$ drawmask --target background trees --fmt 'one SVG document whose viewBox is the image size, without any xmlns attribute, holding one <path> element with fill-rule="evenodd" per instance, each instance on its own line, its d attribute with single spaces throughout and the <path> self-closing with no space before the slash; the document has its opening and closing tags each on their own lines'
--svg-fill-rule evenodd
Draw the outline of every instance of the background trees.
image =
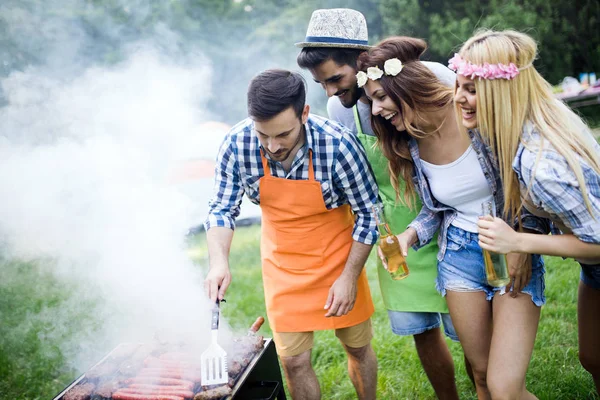
<svg viewBox="0 0 600 400">
<path fill-rule="evenodd" d="M 456 0 L 451 2 L 439 0 L 308 0 L 301 2 L 285 0 L 6 0 L 0 6 L 0 78 L 32 66 L 49 65 L 59 74 L 67 76 L 91 65 L 108 65 L 122 61 L 135 45 L 150 43 L 170 59 L 185 63 L 198 62 L 198 54 L 213 65 L 212 87 L 213 99 L 210 108 L 224 121 L 232 123 L 245 116 L 245 88 L 253 75 L 269 66 L 297 69 L 295 61 L 298 49 L 292 44 L 302 40 L 312 11 L 318 8 L 349 7 L 362 11 L 368 20 L 371 44 L 389 35 L 409 35 L 426 39 L 430 47 L 426 58 L 444 63 L 477 28 L 512 28 L 528 32 L 538 41 L 541 54 L 535 65 L 551 83 L 557 84 L 566 76 L 578 76 L 579 72 L 593 71 L 600 72 L 600 2 L 595 0 Z M 324 98 L 319 91 L 310 88 L 311 104 L 323 111 Z"/>
</svg>

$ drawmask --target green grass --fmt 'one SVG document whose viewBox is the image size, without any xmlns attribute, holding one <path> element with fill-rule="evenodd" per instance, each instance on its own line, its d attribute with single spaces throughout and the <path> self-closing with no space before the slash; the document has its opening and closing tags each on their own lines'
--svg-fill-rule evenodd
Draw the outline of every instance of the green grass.
<svg viewBox="0 0 600 400">
<path fill-rule="evenodd" d="M 67 355 L 61 352 L 61 342 L 75 338 L 89 339 L 101 321 L 96 321 L 88 311 L 93 308 L 93 296 L 84 296 L 77 287 L 62 288 L 63 283 L 47 271 L 49 265 L 2 261 L 0 267 L 0 399 L 50 399 L 81 373 L 66 365 Z M 534 352 L 527 378 L 528 388 L 541 399 L 596 399 L 591 378 L 578 363 L 577 352 L 576 295 L 579 272 L 578 265 L 573 261 L 547 257 L 546 304 L 543 310 Z M 377 283 L 374 261 L 372 257 L 367 266 L 376 309 L 373 319 L 375 334 L 373 345 L 378 356 L 378 399 L 435 399 L 434 394 L 421 367 L 411 338 L 395 336 L 391 331 Z M 233 326 L 245 330 L 259 314 L 265 316 L 259 253 L 260 227 L 237 229 L 232 248 L 231 265 L 233 280 L 227 295 L 227 307 L 223 307 L 223 314 Z M 323 399 L 355 399 L 354 389 L 347 375 L 344 352 L 332 332 L 316 332 L 313 362 L 322 387 Z M 465 373 L 460 345 L 448 341 L 457 369 L 457 382 L 462 399 L 476 399 L 475 392 Z M 206 264 L 206 248 L 203 235 L 199 235 L 191 241 L 199 268 Z M 58 320 L 49 318 L 53 311 L 66 308 L 70 311 Z M 266 323 L 261 330 L 264 335 L 271 336 Z M 60 334 L 53 334 L 55 324 L 61 324 Z"/>
</svg>

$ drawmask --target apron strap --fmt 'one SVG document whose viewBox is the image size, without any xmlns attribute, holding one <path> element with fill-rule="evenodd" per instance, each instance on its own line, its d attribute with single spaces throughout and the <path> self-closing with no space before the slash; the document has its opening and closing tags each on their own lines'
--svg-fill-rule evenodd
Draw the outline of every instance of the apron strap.
<svg viewBox="0 0 600 400">
<path fill-rule="evenodd" d="M 264 176 L 271 176 L 270 168 L 269 168 L 267 160 L 263 152 L 262 147 L 260 150 L 261 160 L 264 172 Z"/>
<path fill-rule="evenodd" d="M 312 149 L 309 149 L 309 164 L 308 169 L 309 181 L 314 181 L 315 179 L 314 169 L 312 157 Z M 271 176 L 271 174 L 267 159 L 265 157 L 262 149 L 260 149 L 261 160 L 264 172 L 264 176 Z"/>
<path fill-rule="evenodd" d="M 357 129 L 357 133 L 362 135 L 363 134 L 362 127 L 359 115 L 358 110 L 357 104 L 355 104 L 352 109 L 353 109 L 354 118 L 356 127 Z"/>
<path fill-rule="evenodd" d="M 313 164 L 312 149 L 309 149 L 309 155 L 308 153 L 309 159 L 309 164 L 308 169 L 309 181 L 314 181 L 315 179 L 314 168 Z"/>
</svg>

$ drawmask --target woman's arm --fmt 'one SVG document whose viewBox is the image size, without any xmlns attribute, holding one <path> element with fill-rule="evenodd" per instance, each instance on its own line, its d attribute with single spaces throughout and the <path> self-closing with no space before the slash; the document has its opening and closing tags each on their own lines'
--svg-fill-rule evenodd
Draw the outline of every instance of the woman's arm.
<svg viewBox="0 0 600 400">
<path fill-rule="evenodd" d="M 520 232 L 516 232 L 501 219 L 488 217 L 480 219 L 478 223 L 479 229 L 479 243 L 482 248 L 491 251 L 505 254 L 511 252 L 515 252 L 535 254 L 541 254 L 553 256 L 571 257 L 579 259 L 585 259 L 596 260 L 600 258 L 600 244 L 595 244 L 582 241 L 572 234 L 552 235 L 544 235 Z"/>
<path fill-rule="evenodd" d="M 524 233 L 520 234 L 520 252 L 542 254 L 556 256 L 571 257 L 579 259 L 599 260 L 600 256 L 600 244 L 587 243 L 582 241 L 572 234 L 552 235 L 541 235 Z"/>
<path fill-rule="evenodd" d="M 409 239 L 407 243 L 408 247 L 414 246 L 415 250 L 428 244 L 440 227 L 442 219 L 440 212 L 435 212 L 428 208 L 423 201 L 422 209 L 415 219 L 410 223 L 405 232 L 407 234 L 406 239 Z"/>
</svg>

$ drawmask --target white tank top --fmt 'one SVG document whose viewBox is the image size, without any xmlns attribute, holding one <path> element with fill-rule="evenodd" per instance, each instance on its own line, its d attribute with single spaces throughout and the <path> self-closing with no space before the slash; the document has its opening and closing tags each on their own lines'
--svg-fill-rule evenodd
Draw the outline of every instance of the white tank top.
<svg viewBox="0 0 600 400">
<path fill-rule="evenodd" d="M 477 233 L 477 221 L 482 212 L 481 203 L 487 201 L 493 201 L 493 197 L 488 183 L 484 175 L 476 153 L 470 145 L 463 155 L 451 163 L 444 165 L 435 165 L 422 160 L 423 171 L 429 182 L 432 194 L 438 202 L 456 209 L 458 214 L 451 224 L 461 229 L 471 232 Z"/>
</svg>

